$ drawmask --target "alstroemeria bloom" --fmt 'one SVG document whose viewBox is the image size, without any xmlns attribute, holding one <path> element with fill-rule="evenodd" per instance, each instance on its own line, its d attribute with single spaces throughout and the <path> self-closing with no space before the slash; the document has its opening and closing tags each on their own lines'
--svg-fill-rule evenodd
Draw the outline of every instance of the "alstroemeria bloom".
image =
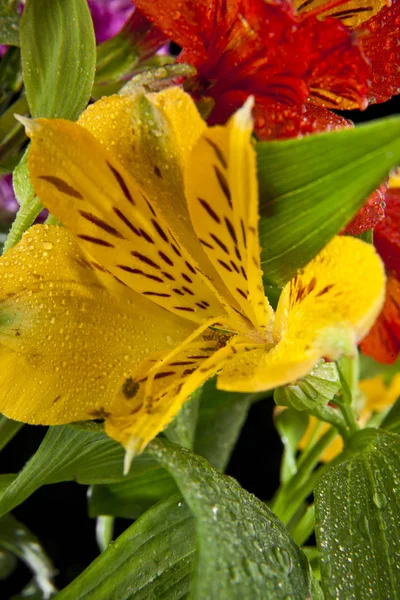
<svg viewBox="0 0 400 600">
<path fill-rule="evenodd" d="M 54 424 L 101 417 L 106 419 L 106 431 L 127 448 L 129 454 L 139 452 L 170 421 L 191 393 L 217 372 L 219 389 L 253 392 L 270 389 L 305 375 L 323 357 L 335 359 L 344 352 L 353 352 L 356 343 L 367 333 L 382 305 L 385 280 L 383 266 L 373 247 L 351 237 L 337 237 L 284 288 L 275 315 L 264 294 L 258 236 L 258 200 L 255 153 L 251 142 L 252 122 L 250 101 L 223 127 L 207 128 L 189 96 L 176 87 L 160 93 L 141 97 L 114 96 L 105 98 L 88 108 L 78 123 L 40 119 L 28 122 L 28 133 L 32 139 L 29 166 L 33 187 L 47 208 L 67 227 L 35 226 L 0 262 L 1 299 L 0 326 L 0 410 L 9 417 L 27 422 Z"/>
<path fill-rule="evenodd" d="M 398 0 L 394 0 L 389 7 L 384 0 L 377 0 L 367 3 L 355 0 L 331 2 L 324 0 L 277 0 L 271 3 L 260 0 L 176 0 L 172 5 L 161 0 L 137 0 L 136 4 L 145 15 L 184 49 L 178 59 L 193 65 L 198 69 L 197 88 L 192 91 L 200 97 L 209 96 L 216 103 L 209 120 L 213 123 L 223 123 L 243 102 L 249 94 L 255 94 L 255 130 L 260 139 L 288 137 L 346 126 L 347 121 L 329 110 L 365 108 L 368 101 L 382 102 L 399 92 L 400 84 L 398 32 L 400 12 Z"/>
<path fill-rule="evenodd" d="M 386 299 L 382 311 L 373 327 L 360 346 L 363 353 L 373 357 L 378 362 L 390 364 L 396 360 L 400 353 L 400 178 L 391 178 L 390 188 L 386 195 L 385 219 L 378 224 L 374 231 L 374 244 L 385 265 L 388 275 L 386 289 Z"/>
<path fill-rule="evenodd" d="M 388 385 L 386 385 L 381 375 L 368 379 L 361 380 L 358 384 L 364 400 L 364 404 L 360 411 L 359 418 L 359 424 L 363 427 L 368 426 L 368 422 L 373 415 L 388 410 L 396 401 L 400 395 L 400 374 L 396 374 Z M 299 443 L 299 449 L 303 450 L 307 447 L 311 439 L 320 439 L 331 427 L 329 423 L 321 422 L 311 414 L 307 429 Z M 326 449 L 321 457 L 321 462 L 329 462 L 339 455 L 344 446 L 343 439 L 338 435 Z"/>
</svg>

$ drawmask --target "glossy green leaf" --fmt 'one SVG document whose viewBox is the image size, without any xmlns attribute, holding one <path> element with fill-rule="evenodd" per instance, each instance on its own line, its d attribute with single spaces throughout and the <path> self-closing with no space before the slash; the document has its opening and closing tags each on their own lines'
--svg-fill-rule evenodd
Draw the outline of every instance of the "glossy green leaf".
<svg viewBox="0 0 400 600">
<path fill-rule="evenodd" d="M 9 419 L 3 415 L 0 415 L 0 450 L 2 450 L 13 438 L 23 426 L 23 423 L 22 423 Z"/>
<path fill-rule="evenodd" d="M 0 44 L 5 45 L 19 46 L 20 42 L 19 35 L 19 24 L 20 18 L 18 10 L 19 6 L 18 0 L 0 0 Z"/>
<path fill-rule="evenodd" d="M 252 401 L 262 395 L 225 392 L 217 389 L 215 379 L 211 379 L 202 387 L 194 448 L 195 453 L 205 457 L 216 470 L 224 471 L 246 418 Z"/>
<path fill-rule="evenodd" d="M 43 597 L 48 598 L 55 590 L 52 580 L 55 574 L 54 569 L 49 559 L 40 544 L 38 540 L 24 525 L 19 522 L 11 515 L 5 515 L 0 520 L 0 547 L 5 549 L 12 553 L 25 562 L 32 572 L 36 586 L 41 590 Z"/>
<path fill-rule="evenodd" d="M 385 384 L 389 384 L 395 375 L 400 372 L 400 357 L 392 364 L 386 364 L 380 363 L 376 361 L 371 357 L 361 354 L 359 355 L 360 361 L 360 378 L 362 379 L 371 378 L 377 375 L 382 375 Z"/>
<path fill-rule="evenodd" d="M 291 476 L 295 474 L 297 470 L 296 457 L 298 445 L 307 428 L 309 418 L 306 412 L 290 408 L 277 413 L 274 419 L 275 425 L 281 439 L 284 449 L 281 462 L 280 477 L 281 482 L 284 483 L 289 480 Z"/>
<path fill-rule="evenodd" d="M 47 484 L 73 480 L 85 484 L 91 484 L 115 482 L 123 479 L 122 473 L 124 454 L 122 446 L 112 440 L 95 424 L 89 424 L 87 429 L 79 427 L 64 426 L 50 427 L 38 450 L 4 492 L 0 500 L 0 515 L 7 513 L 20 504 L 40 487 Z M 148 462 L 154 463 L 153 458 L 143 454 L 134 461 L 132 469 Z M 132 477 L 133 469 L 128 477 Z"/>
<path fill-rule="evenodd" d="M 149 450 L 174 477 L 180 490 L 196 519 L 198 542 L 198 556 L 191 597 L 195 600 L 214 599 L 222 600 L 249 599 L 275 600 L 288 598 L 306 600 L 311 594 L 307 560 L 298 547 L 294 543 L 283 525 L 265 504 L 241 488 L 235 480 L 216 471 L 202 458 L 185 449 L 159 437 L 150 443 Z"/>
<path fill-rule="evenodd" d="M 89 100 L 94 79 L 96 56 L 95 40 L 92 21 L 86 0 L 28 0 L 21 21 L 21 43 L 23 74 L 26 92 L 32 116 L 37 117 L 77 119 Z"/>
<path fill-rule="evenodd" d="M 332 237 L 345 227 L 373 190 L 379 186 L 392 168 L 400 163 L 400 117 L 393 117 L 372 122 L 349 129 L 285 141 L 257 143 L 261 219 L 260 224 L 260 235 L 262 250 L 262 266 L 265 276 L 269 281 L 283 285 L 294 276 L 297 270 L 309 262 L 327 243 Z"/>
<path fill-rule="evenodd" d="M 341 386 L 336 364 L 332 362 L 328 363 L 321 361 L 307 376 L 297 381 L 293 384 L 280 387 L 275 389 L 274 394 L 274 402 L 280 406 L 284 406 L 291 407 L 299 411 L 312 409 L 317 405 L 322 405 L 326 404 L 332 400 L 336 393 L 340 390 Z"/>
<path fill-rule="evenodd" d="M 199 388 L 192 396 L 190 400 L 185 403 L 169 426 L 163 432 L 168 439 L 192 450 L 194 442 L 199 408 L 199 400 L 202 395 L 202 388 Z"/>
<path fill-rule="evenodd" d="M 349 458 L 337 465 L 327 468 L 316 487 L 315 502 L 316 536 L 320 553 L 322 585 L 326 598 L 338 598 L 360 600 L 395 600 L 400 597 L 400 506 L 399 502 L 400 482 L 400 436 L 391 433 L 373 429 L 365 429 L 356 434 L 347 453 Z"/>
<path fill-rule="evenodd" d="M 181 500 L 179 494 L 174 496 L 158 504 L 146 513 L 130 527 L 79 576 L 55 597 L 58 600 L 151 600 L 158 598 L 165 600 L 175 600 L 188 597 L 195 545 L 195 533 L 194 520 L 188 508 Z"/>
<path fill-rule="evenodd" d="M 149 457 L 145 460 L 141 459 L 136 459 L 133 464 L 129 475 L 129 479 L 114 483 L 96 485 L 91 488 L 89 500 L 89 512 L 90 516 L 108 515 L 136 519 L 158 502 L 169 497 L 177 492 L 177 487 L 170 475 L 154 460 Z"/>
</svg>

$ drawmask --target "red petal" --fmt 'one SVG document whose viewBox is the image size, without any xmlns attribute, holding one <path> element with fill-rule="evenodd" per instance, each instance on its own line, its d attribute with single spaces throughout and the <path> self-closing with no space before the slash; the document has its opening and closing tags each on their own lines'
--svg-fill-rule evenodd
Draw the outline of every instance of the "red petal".
<svg viewBox="0 0 400 600">
<path fill-rule="evenodd" d="M 385 219 L 374 229 L 374 244 L 388 271 L 395 271 L 400 281 L 400 188 L 393 188 L 388 190 L 385 200 L 386 204 L 385 215 Z"/>
<path fill-rule="evenodd" d="M 399 40 L 400 18 L 400 0 L 393 0 L 391 6 L 385 6 L 379 13 L 356 29 L 359 34 L 359 43 L 366 56 L 370 61 L 372 69 L 372 82 L 370 88 L 371 102 L 384 102 L 400 92 L 400 47 Z"/>
<path fill-rule="evenodd" d="M 384 219 L 385 213 L 385 200 L 388 187 L 386 183 L 384 183 L 369 196 L 368 200 L 352 220 L 346 227 L 343 232 L 352 235 L 358 235 L 375 227 Z M 376 228 L 373 234 L 375 235 Z"/>
<path fill-rule="evenodd" d="M 386 298 L 384 306 L 377 320 L 369 333 L 360 344 L 360 348 L 363 353 L 372 357 L 379 362 L 389 364 L 394 363 L 400 352 L 400 281 L 392 274 L 388 279 L 386 289 Z"/>
<path fill-rule="evenodd" d="M 301 106 L 288 106 L 277 102 L 269 101 L 257 95 L 253 116 L 255 120 L 255 132 L 259 140 L 263 141 L 273 139 L 288 138 L 315 133 L 340 129 L 353 125 L 345 119 L 326 109 L 307 103 L 305 108 Z M 231 114 L 243 105 L 249 94 L 241 91 L 232 91 L 215 98 L 216 105 L 208 119 L 211 125 L 225 123 Z"/>
<path fill-rule="evenodd" d="M 366 108 L 366 102 L 370 72 L 370 67 L 357 44 L 353 35 L 349 34 L 349 30 L 336 19 L 330 18 L 320 21 L 313 17 L 302 20 L 301 27 L 304 40 L 301 42 L 304 48 L 308 43 L 310 52 L 309 65 L 309 84 L 311 97 L 314 103 L 327 108 L 340 109 Z"/>
<path fill-rule="evenodd" d="M 143 60 L 153 54 L 163 45 L 168 41 L 168 37 L 158 29 L 137 9 L 136 9 L 125 24 L 121 31 L 121 35 L 125 36 L 136 50 L 140 52 L 140 58 Z"/>
</svg>

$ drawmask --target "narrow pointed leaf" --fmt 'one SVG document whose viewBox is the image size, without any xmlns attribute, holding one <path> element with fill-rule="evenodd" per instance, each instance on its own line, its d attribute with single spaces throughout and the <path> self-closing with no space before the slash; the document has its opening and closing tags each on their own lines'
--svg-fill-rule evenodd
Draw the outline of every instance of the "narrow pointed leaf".
<svg viewBox="0 0 400 600">
<path fill-rule="evenodd" d="M 0 515 L 7 513 L 17 506 L 43 485 L 72 480 L 85 484 L 93 484 L 114 482 L 123 480 L 123 469 L 124 451 L 121 445 L 111 439 L 100 429 L 93 424 L 88 429 L 66 426 L 50 427 L 40 447 L 11 484 L 4 491 L 0 499 Z M 145 454 L 135 460 L 134 466 L 148 462 L 154 465 L 154 459 Z M 131 477 L 135 470 L 131 470 Z"/>
<path fill-rule="evenodd" d="M 171 476 L 153 458 L 148 460 L 138 459 L 134 462 L 128 479 L 119 482 L 96 485 L 91 488 L 89 503 L 89 513 L 92 517 L 107 515 L 136 519 L 158 502 L 169 497 L 177 492 L 177 488 Z"/>
<path fill-rule="evenodd" d="M 188 596 L 195 546 L 195 533 L 194 520 L 188 508 L 181 500 L 179 494 L 158 504 L 145 514 L 130 527 L 79 576 L 66 588 L 56 595 L 57 600 L 141 600 L 152 600 L 159 597 L 165 600 L 177 600 Z"/>
<path fill-rule="evenodd" d="M 248 413 L 251 403 L 257 396 L 256 394 L 246 394 L 226 392 L 217 389 L 215 379 L 211 379 L 202 387 L 194 448 L 195 453 L 205 457 L 214 468 L 220 471 L 224 471 Z"/>
<path fill-rule="evenodd" d="M 400 487 L 400 436 L 379 430 L 366 429 L 359 432 L 352 440 L 350 449 L 354 454 L 349 459 L 327 469 L 317 484 L 315 495 L 316 536 L 320 553 L 322 585 L 326 598 L 346 598 L 357 600 L 383 600 L 400 598 L 400 508 L 398 500 Z"/>
<path fill-rule="evenodd" d="M 290 598 L 305 600 L 311 597 L 311 586 L 306 558 L 294 543 L 283 525 L 265 504 L 241 488 L 236 481 L 217 472 L 203 459 L 169 441 L 158 438 L 149 444 L 149 450 L 173 476 L 196 519 L 198 542 L 198 556 L 191 597 L 195 600 L 217 598 L 221 600 L 247 599 L 277 600 Z"/>
<path fill-rule="evenodd" d="M 23 73 L 26 92 L 32 116 L 37 117 L 76 119 L 88 103 L 93 85 L 96 60 L 96 47 L 92 21 L 86 0 L 30 0 L 26 5 L 21 22 L 21 44 Z"/>
<path fill-rule="evenodd" d="M 49 598 L 55 590 L 52 580 L 55 574 L 55 571 L 49 559 L 40 544 L 38 538 L 21 523 L 11 515 L 5 515 L 0 520 L 0 548 L 4 548 L 25 562 L 32 572 L 36 586 L 40 589 L 44 598 Z"/>
<path fill-rule="evenodd" d="M 392 117 L 341 131 L 311 136 L 287 141 L 257 143 L 261 219 L 260 224 L 260 238 L 262 249 L 262 265 L 266 279 L 282 286 L 293 277 L 297 270 L 309 262 L 328 242 L 332 237 L 342 230 L 366 200 L 370 193 L 381 184 L 391 169 L 400 163 L 400 117 Z"/>
</svg>

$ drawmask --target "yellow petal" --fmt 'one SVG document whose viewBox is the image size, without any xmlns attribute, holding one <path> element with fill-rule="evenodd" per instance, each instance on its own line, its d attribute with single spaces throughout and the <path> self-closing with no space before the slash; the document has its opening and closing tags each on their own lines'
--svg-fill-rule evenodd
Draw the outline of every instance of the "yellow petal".
<svg viewBox="0 0 400 600">
<path fill-rule="evenodd" d="M 118 394 L 110 410 L 110 415 L 106 423 L 106 433 L 124 445 L 130 457 L 143 451 L 148 442 L 167 426 L 193 391 L 199 387 L 210 377 L 218 371 L 234 352 L 227 336 L 209 329 L 197 337 L 193 335 L 179 346 L 173 354 L 163 353 L 153 355 L 140 365 L 139 369 L 123 381 Z"/>
<path fill-rule="evenodd" d="M 32 139 L 29 161 L 29 168 L 33 187 L 45 206 L 64 224 L 77 235 L 80 244 L 85 252 L 131 288 L 172 312 L 197 322 L 201 322 L 227 313 L 210 288 L 206 277 L 200 272 L 183 246 L 176 241 L 165 220 L 152 205 L 147 196 L 119 161 L 88 131 L 78 124 L 61 120 L 46 120 L 38 119 L 31 135 Z"/>
<path fill-rule="evenodd" d="M 258 236 L 258 195 L 255 152 L 251 143 L 252 124 L 251 113 L 252 102 L 251 98 L 232 118 L 226 127 L 211 128 L 202 136 L 191 155 L 185 174 L 186 192 L 193 224 L 210 260 L 219 272 L 240 310 L 259 332 L 265 335 L 271 327 L 273 312 L 265 297 L 260 266 L 260 250 Z"/>
<path fill-rule="evenodd" d="M 326 423 L 321 423 L 318 419 L 311 415 L 310 414 L 308 426 L 298 446 L 300 450 L 304 450 L 308 445 L 310 441 L 315 435 L 315 430 L 318 426 L 318 430 L 316 435 L 318 440 L 331 428 L 330 424 Z M 325 450 L 320 459 L 323 462 L 329 462 L 335 458 L 336 456 L 340 454 L 344 446 L 343 441 L 340 435 L 338 435 Z"/>
<path fill-rule="evenodd" d="M 29 423 L 54 424 L 104 417 L 109 411 L 111 402 L 120 381 L 133 365 L 138 365 L 152 352 L 165 351 L 184 340 L 194 328 L 193 324 L 164 310 L 117 281 L 97 265 L 88 261 L 82 254 L 72 234 L 62 227 L 34 226 L 25 234 L 21 242 L 0 259 L 0 411 L 11 418 Z"/>
<path fill-rule="evenodd" d="M 366 379 L 359 382 L 360 391 L 364 394 L 366 400 L 365 409 L 369 411 L 380 412 L 393 405 L 400 396 L 400 374 L 396 374 L 387 387 L 382 376 L 378 375 L 372 378 Z"/>
<path fill-rule="evenodd" d="M 334 6 L 324 11 L 322 7 L 326 4 L 331 4 L 325 0 L 294 0 L 294 5 L 298 13 L 305 14 L 310 11 L 320 7 L 319 18 L 335 17 L 339 19 L 342 23 L 348 27 L 353 28 L 357 27 L 378 13 L 387 4 L 387 0 L 350 0 L 339 5 Z"/>
<path fill-rule="evenodd" d="M 307 374 L 321 357 L 336 360 L 343 353 L 352 355 L 357 344 L 366 334 L 379 313 L 384 299 L 385 277 L 383 265 L 372 246 L 354 238 L 342 236 L 336 238 L 291 281 L 285 286 L 278 304 L 273 334 L 276 345 L 272 349 L 258 350 L 233 360 L 223 370 L 218 379 L 218 387 L 225 390 L 248 391 L 262 391 L 289 383 Z"/>
<path fill-rule="evenodd" d="M 174 237 L 189 253 L 192 259 L 211 280 L 221 296 L 224 285 L 218 274 L 211 265 L 194 231 L 188 210 L 184 189 L 183 177 L 184 169 L 193 148 L 206 127 L 192 99 L 179 88 L 171 87 L 162 92 L 145 96 L 120 96 L 116 95 L 104 98 L 92 105 L 80 116 L 79 123 L 92 133 L 112 155 L 116 157 L 141 186 L 154 209 L 167 223 Z"/>
</svg>

